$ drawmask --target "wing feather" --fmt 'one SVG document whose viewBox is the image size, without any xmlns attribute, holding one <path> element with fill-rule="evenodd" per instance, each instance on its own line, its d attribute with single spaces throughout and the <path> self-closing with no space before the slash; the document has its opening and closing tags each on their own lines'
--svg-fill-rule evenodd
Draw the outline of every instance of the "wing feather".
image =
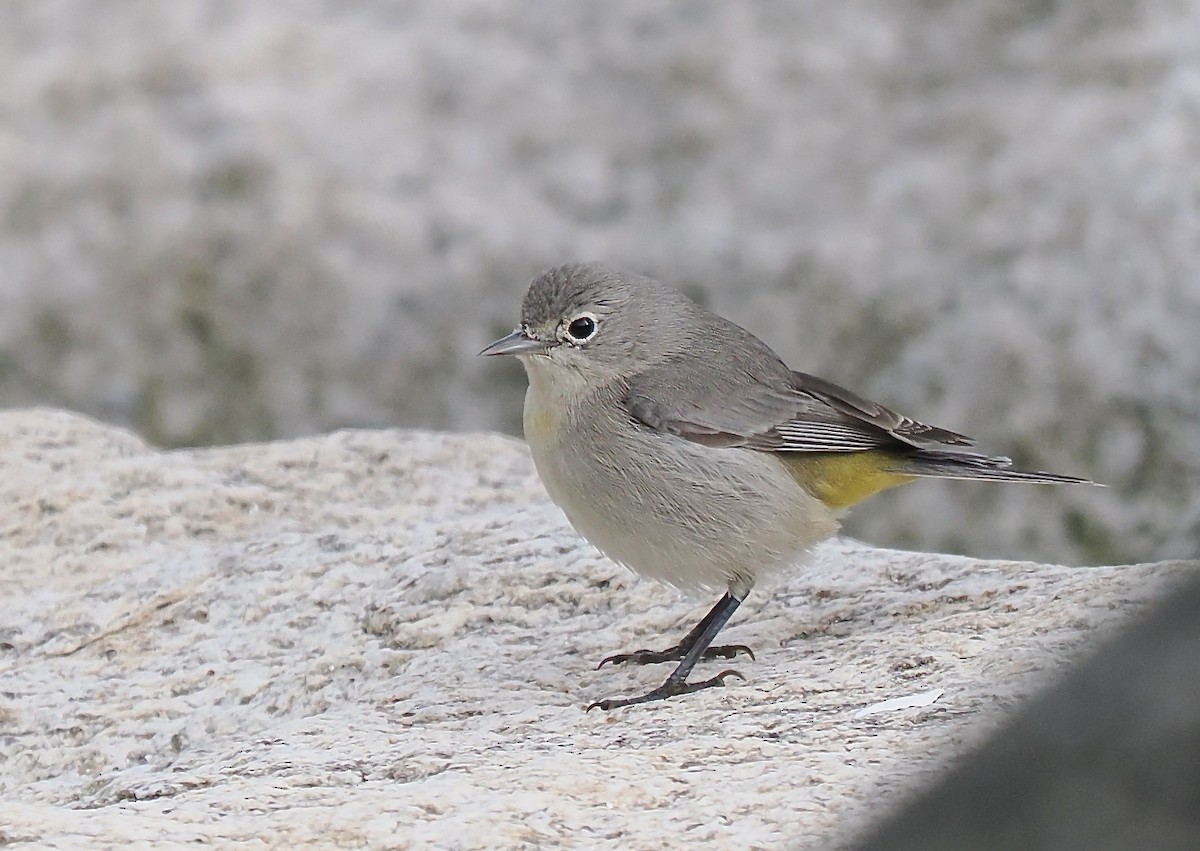
<svg viewBox="0 0 1200 851">
<path fill-rule="evenodd" d="M 701 365 L 678 360 L 644 372 L 631 382 L 624 399 L 630 415 L 647 427 L 710 446 L 739 446 L 771 452 L 854 452 L 893 446 L 923 448 L 970 445 L 972 441 L 963 435 L 913 420 L 823 379 L 789 370 L 779 361 L 750 364 L 728 364 L 723 368 L 705 368 Z"/>
</svg>

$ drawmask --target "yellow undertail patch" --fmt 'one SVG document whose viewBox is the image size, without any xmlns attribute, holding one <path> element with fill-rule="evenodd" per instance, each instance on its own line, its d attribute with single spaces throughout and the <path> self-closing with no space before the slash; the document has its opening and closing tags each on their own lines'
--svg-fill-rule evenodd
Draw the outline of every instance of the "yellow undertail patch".
<svg viewBox="0 0 1200 851">
<path fill-rule="evenodd" d="M 810 493 L 830 507 L 836 509 L 847 508 L 883 490 L 912 481 L 916 477 L 895 472 L 899 460 L 895 454 L 879 451 L 860 451 L 839 453 L 778 453 L 779 457 L 795 480 Z"/>
</svg>

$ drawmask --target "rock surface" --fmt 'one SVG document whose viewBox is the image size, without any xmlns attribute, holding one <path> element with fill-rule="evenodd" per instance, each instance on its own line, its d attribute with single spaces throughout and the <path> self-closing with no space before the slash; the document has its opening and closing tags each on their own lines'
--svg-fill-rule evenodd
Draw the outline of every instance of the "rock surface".
<svg viewBox="0 0 1200 851">
<path fill-rule="evenodd" d="M 1145 611 L 1031 701 L 917 799 L 874 826 L 855 851 L 1124 851 L 1197 851 L 1200 840 L 1200 571 L 1192 571 L 1188 580 L 1175 586 L 1169 595 Z"/>
<path fill-rule="evenodd" d="M 519 294 L 537 269 L 566 260 L 598 260 L 679 283 L 766 340 L 790 362 L 907 413 L 976 436 L 991 452 L 1109 483 L 1115 490 L 1032 491 L 1016 500 L 992 488 L 948 491 L 931 485 L 850 521 L 858 537 L 918 549 L 1084 563 L 1195 557 L 1200 530 L 1200 345 L 1200 292 L 1195 273 L 1200 216 L 1200 78 L 1195 58 L 1200 6 L 1195 0 L 1095 0 L 1091 2 L 762 3 L 512 0 L 260 4 L 61 1 L 0 3 L 0 406 L 61 405 L 129 426 L 161 445 L 231 443 L 373 425 L 518 431 L 521 371 L 476 363 L 473 353 L 516 321 Z"/>
<path fill-rule="evenodd" d="M 254 842 L 260 847 L 534 847 L 569 841 L 580 847 L 789 847 L 838 842 L 930 777 L 1082 647 L 1197 566 L 1184 563 L 1080 569 L 878 550 L 847 542 L 830 542 L 776 586 L 751 596 L 727 634 L 758 653 L 735 663 L 748 682 L 652 706 L 607 713 L 583 711 L 592 700 L 647 688 L 665 676 L 666 667 L 594 670 L 606 653 L 673 640 L 708 606 L 636 578 L 583 544 L 543 494 L 522 443 L 500 436 L 358 431 L 287 442 L 160 453 L 129 434 L 71 414 L 35 409 L 0 414 L 0 790 L 0 841 L 15 849 L 121 847 L 137 841 L 163 849 Z M 928 706 L 886 710 L 877 703 L 939 692 Z"/>
</svg>

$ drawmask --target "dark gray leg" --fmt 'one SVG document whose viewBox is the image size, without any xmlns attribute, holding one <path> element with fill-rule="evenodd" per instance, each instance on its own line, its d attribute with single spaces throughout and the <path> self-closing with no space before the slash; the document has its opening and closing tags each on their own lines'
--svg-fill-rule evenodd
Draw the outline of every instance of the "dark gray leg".
<svg viewBox="0 0 1200 851">
<path fill-rule="evenodd" d="M 616 654 L 604 658 L 596 668 L 600 668 L 609 663 L 616 665 L 629 663 L 640 665 L 682 660 L 711 625 L 714 620 L 720 616 L 727 600 L 734 599 L 728 592 L 683 639 L 675 645 L 662 651 L 642 649 L 628 653 Z M 747 645 L 725 645 L 714 647 L 706 647 L 700 658 L 705 660 L 721 658 L 731 659 L 743 652 L 754 659 L 754 652 Z M 733 613 L 740 601 L 736 599 L 720 624 L 723 625 Z M 708 640 L 713 640 L 714 632 Z M 717 631 L 722 627 L 718 624 Z"/>
<path fill-rule="evenodd" d="M 630 698 L 605 699 L 591 704 L 587 709 L 598 708 L 606 710 L 659 700 L 712 687 L 723 686 L 726 678 L 733 676 L 745 679 L 734 670 L 726 670 L 707 680 L 688 684 L 686 678 L 700 659 L 704 657 L 711 643 L 741 603 L 741 599 L 728 592 L 675 649 L 684 649 L 681 662 L 661 686 L 641 696 Z M 721 651 L 727 648 L 713 648 Z"/>
</svg>

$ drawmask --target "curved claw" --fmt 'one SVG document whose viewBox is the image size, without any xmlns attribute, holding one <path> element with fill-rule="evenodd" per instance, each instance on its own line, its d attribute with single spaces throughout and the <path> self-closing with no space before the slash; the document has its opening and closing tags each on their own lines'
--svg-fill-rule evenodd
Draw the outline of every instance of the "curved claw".
<svg viewBox="0 0 1200 851">
<path fill-rule="evenodd" d="M 627 662 L 633 660 L 656 655 L 662 655 L 652 651 L 643 649 L 627 653 L 614 654 L 606 657 L 598 664 L 596 669 L 598 670 L 606 664 L 610 663 L 616 666 Z"/>
<path fill-rule="evenodd" d="M 729 677 L 735 677 L 746 683 L 746 678 L 737 671 L 732 669 L 726 669 L 703 683 L 699 684 L 702 687 L 712 687 L 719 686 L 724 687 L 725 683 L 724 680 Z"/>
</svg>

